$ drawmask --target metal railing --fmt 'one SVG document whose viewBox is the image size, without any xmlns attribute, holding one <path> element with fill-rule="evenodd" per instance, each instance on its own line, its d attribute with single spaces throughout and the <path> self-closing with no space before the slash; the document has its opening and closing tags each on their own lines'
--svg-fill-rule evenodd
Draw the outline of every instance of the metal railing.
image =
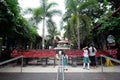
<svg viewBox="0 0 120 80">
<path fill-rule="evenodd" d="M 20 57 L 11 58 L 13 59 L 6 60 L 2 62 L 0 62 L 0 66 L 11 62 L 14 61 L 19 60 L 17 59 L 21 59 L 21 71 L 22 73 L 23 61 L 23 56 L 18 56 Z"/>
<path fill-rule="evenodd" d="M 103 72 L 103 62 L 102 58 L 108 59 L 107 58 L 111 60 L 112 61 L 116 62 L 120 64 L 120 60 L 115 59 L 104 55 L 101 55 L 101 72 Z"/>
</svg>

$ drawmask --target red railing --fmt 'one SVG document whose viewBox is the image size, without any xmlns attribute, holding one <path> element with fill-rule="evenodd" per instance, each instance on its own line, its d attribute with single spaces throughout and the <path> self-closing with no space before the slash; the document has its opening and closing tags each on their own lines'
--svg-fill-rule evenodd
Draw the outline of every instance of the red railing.
<svg viewBox="0 0 120 80">
<path fill-rule="evenodd" d="M 10 55 L 13 57 L 15 57 L 23 55 L 25 57 L 55 57 L 56 54 L 56 50 L 50 50 L 46 49 L 44 50 L 32 50 L 19 52 L 15 52 Z M 83 55 L 83 51 L 75 49 L 71 49 L 69 50 L 64 50 L 64 53 L 68 55 L 68 57 L 82 57 Z M 101 54 L 104 55 L 108 55 L 109 53 L 109 51 L 107 50 L 102 51 L 104 50 L 97 50 L 96 55 L 96 56 L 100 56 Z M 114 56 L 112 57 L 116 58 L 117 50 L 118 49 L 115 49 L 111 50 L 111 52 Z"/>
<path fill-rule="evenodd" d="M 26 51 L 14 53 L 11 54 L 12 57 L 15 57 L 23 55 L 25 57 L 54 57 L 56 55 L 56 51 L 54 50 L 28 50 L 30 51 Z"/>
<path fill-rule="evenodd" d="M 80 50 L 74 49 L 70 49 L 72 50 L 66 50 L 63 52 L 69 56 L 67 57 L 82 57 L 83 56 L 83 52 Z"/>
</svg>

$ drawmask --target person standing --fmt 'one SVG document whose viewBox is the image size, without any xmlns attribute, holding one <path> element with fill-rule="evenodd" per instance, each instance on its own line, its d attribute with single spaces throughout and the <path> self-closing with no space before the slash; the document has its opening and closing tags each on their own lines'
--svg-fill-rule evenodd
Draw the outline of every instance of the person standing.
<svg viewBox="0 0 120 80">
<path fill-rule="evenodd" d="M 64 52 L 63 57 L 63 62 L 64 70 L 69 70 L 67 69 L 68 63 L 68 57 Z"/>
<path fill-rule="evenodd" d="M 92 45 L 90 45 L 89 50 L 89 55 L 91 62 L 90 64 L 92 68 L 96 68 L 96 52 L 97 52 L 96 48 Z"/>
<path fill-rule="evenodd" d="M 62 53 L 62 51 L 60 49 L 56 55 L 56 60 L 58 61 L 56 61 L 59 66 L 61 65 Z"/>
<path fill-rule="evenodd" d="M 86 63 L 87 65 L 87 69 L 89 70 L 90 69 L 90 65 L 89 52 L 88 47 L 86 47 L 82 49 L 83 51 L 83 57 L 84 55 L 83 62 L 83 69 L 85 69 L 86 67 Z"/>
</svg>

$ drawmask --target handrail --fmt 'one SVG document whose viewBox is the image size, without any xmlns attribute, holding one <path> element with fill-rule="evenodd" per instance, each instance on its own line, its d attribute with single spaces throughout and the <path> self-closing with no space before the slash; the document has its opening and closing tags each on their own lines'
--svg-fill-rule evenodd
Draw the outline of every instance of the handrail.
<svg viewBox="0 0 120 80">
<path fill-rule="evenodd" d="M 6 60 L 2 62 L 0 62 L 0 65 L 2 65 L 13 61 L 23 57 L 24 56 L 18 56 L 20 57 L 11 58 L 13 59 Z"/>
<path fill-rule="evenodd" d="M 14 61 L 21 58 L 21 72 L 22 72 L 23 60 L 23 56 L 19 56 L 8 60 L 6 60 L 2 62 L 0 62 L 0 66 L 7 63 Z"/>
<path fill-rule="evenodd" d="M 101 55 L 101 57 L 108 58 L 113 61 L 119 63 L 120 63 L 120 60 L 115 59 L 104 55 Z"/>
<path fill-rule="evenodd" d="M 101 57 L 101 70 L 103 73 L 103 68 L 102 57 L 106 58 L 110 58 L 109 59 L 120 64 L 120 60 L 115 59 L 104 55 L 100 55 Z"/>
</svg>

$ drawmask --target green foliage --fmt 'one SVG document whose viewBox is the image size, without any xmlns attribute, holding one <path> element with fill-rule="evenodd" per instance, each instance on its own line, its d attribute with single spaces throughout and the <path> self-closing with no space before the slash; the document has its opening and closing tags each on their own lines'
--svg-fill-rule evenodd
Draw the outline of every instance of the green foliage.
<svg viewBox="0 0 120 80">
<path fill-rule="evenodd" d="M 63 28 L 67 31 L 65 33 L 65 37 L 67 37 L 72 43 L 73 41 L 74 46 L 77 45 L 78 45 L 79 48 L 79 45 L 77 44 L 83 44 L 83 42 L 89 39 L 92 39 L 91 36 L 90 30 L 92 29 L 92 18 L 94 17 L 93 14 L 94 16 L 93 12 L 94 14 L 96 10 L 97 13 L 98 5 L 96 0 L 66 0 L 66 8 L 67 10 L 63 18 L 63 20 L 67 22 L 67 25 Z M 79 38 L 80 36 L 80 40 Z M 70 33 L 72 34 L 69 34 Z M 81 43 L 78 43 L 79 42 Z"/>
<path fill-rule="evenodd" d="M 20 13 L 20 8 L 18 2 L 18 0 L 6 0 L 2 1 L 4 2 L 0 1 L 0 33 L 1 31 L 0 36 L 4 38 L 4 37 L 8 37 L 7 38 L 9 42 L 9 39 L 15 41 L 15 40 L 18 41 L 22 41 L 25 43 L 21 43 L 22 46 L 22 44 L 26 44 L 25 42 L 30 42 L 28 41 L 35 42 L 37 34 L 37 30 L 34 26 L 29 24 L 27 20 L 24 18 L 23 17 Z M 11 44 L 15 42 L 10 42 L 10 44 Z M 7 43 L 9 43 L 8 41 Z M 20 42 L 16 42 L 18 43 Z"/>
<path fill-rule="evenodd" d="M 32 9 L 28 8 L 28 10 L 24 13 L 33 14 L 33 16 L 30 21 L 32 21 L 36 23 L 34 24 L 38 24 L 45 19 L 44 18 L 45 16 L 46 20 L 50 19 L 51 18 L 52 20 L 52 16 L 56 15 L 60 15 L 62 13 L 60 11 L 53 8 L 54 7 L 58 5 L 58 4 L 53 2 L 49 3 L 48 4 L 48 0 L 40 0 L 40 6 L 38 8 Z"/>
<path fill-rule="evenodd" d="M 87 0 L 89 1 L 84 1 L 80 3 L 79 10 L 89 9 L 88 10 L 95 8 L 94 9 L 98 8 L 97 0 Z"/>
<path fill-rule="evenodd" d="M 70 9 L 72 12 L 74 10 L 75 13 L 77 11 L 78 1 L 76 0 L 65 0 L 66 9 Z"/>
<path fill-rule="evenodd" d="M 98 29 L 98 34 L 102 34 L 107 35 L 111 34 L 115 36 L 116 42 L 120 44 L 120 35 L 119 37 L 120 31 L 120 14 L 116 17 L 111 17 L 108 19 L 103 23 L 102 22 L 102 26 Z"/>
<path fill-rule="evenodd" d="M 57 31 L 57 28 L 55 22 L 53 22 L 50 18 L 47 22 L 48 29 L 48 33 L 47 37 L 50 44 L 53 46 L 55 45 L 55 39 L 56 41 L 55 37 L 56 37 L 61 34 Z"/>
<path fill-rule="evenodd" d="M 33 14 L 33 16 L 30 21 L 35 22 L 36 26 L 37 25 L 43 21 L 43 28 L 45 28 L 45 24 L 48 28 L 48 31 L 49 35 L 48 36 L 52 38 L 50 38 L 52 41 L 57 34 L 56 29 L 56 25 L 54 21 L 53 22 L 52 18 L 54 15 L 59 15 L 62 13 L 58 10 L 57 10 L 54 8 L 57 4 L 53 2 L 49 3 L 48 4 L 48 0 L 40 0 L 40 6 L 38 8 L 32 9 L 27 10 L 32 12 L 31 13 Z M 43 37 L 42 40 L 43 38 L 42 42 L 42 45 L 44 45 L 44 35 L 42 37 Z M 43 35 L 44 33 L 44 31 L 43 29 Z"/>
<path fill-rule="evenodd" d="M 102 25 L 99 29 L 99 33 L 101 32 L 105 33 L 103 32 L 109 32 L 115 30 L 120 30 L 119 26 L 120 24 L 120 16 L 118 17 L 112 17 L 110 18 L 102 24 Z"/>
<path fill-rule="evenodd" d="M 0 21 L 1 29 L 0 29 L 3 33 L 4 34 L 10 34 L 14 29 L 16 25 L 18 16 L 20 12 L 19 6 L 18 5 L 17 0 L 6 0 L 8 1 L 0 2 L 1 6 L 0 4 L 1 8 L 0 6 L 1 10 L 0 8 Z"/>
<path fill-rule="evenodd" d="M 116 9 L 120 7 L 120 0 L 107 0 L 109 3 L 110 1 L 110 3 L 112 6 L 112 10 Z"/>
<path fill-rule="evenodd" d="M 18 16 L 20 12 L 20 7 L 18 5 L 18 0 L 7 0 L 6 3 L 7 5 L 8 3 L 7 7 L 9 11 L 10 9 L 10 11 L 13 15 L 14 16 Z"/>
</svg>

